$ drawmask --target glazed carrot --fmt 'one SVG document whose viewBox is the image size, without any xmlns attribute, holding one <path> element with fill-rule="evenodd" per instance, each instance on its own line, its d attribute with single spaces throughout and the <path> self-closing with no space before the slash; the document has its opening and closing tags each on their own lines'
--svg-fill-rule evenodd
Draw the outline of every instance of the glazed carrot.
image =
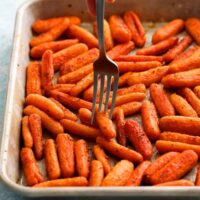
<svg viewBox="0 0 200 200">
<path fill-rule="evenodd" d="M 66 106 L 73 109 L 77 110 L 81 108 L 88 108 L 86 109 L 92 110 L 92 103 L 90 102 L 88 102 L 79 98 L 70 96 L 70 95 L 60 92 L 54 91 L 51 92 L 51 97 L 55 98 L 57 100 Z"/>
<path fill-rule="evenodd" d="M 33 146 L 33 139 L 30 131 L 29 122 L 28 116 L 24 116 L 22 119 L 22 134 L 24 145 L 24 147 L 32 148 Z"/>
<path fill-rule="evenodd" d="M 123 44 L 119 44 L 113 47 L 112 49 L 107 52 L 107 54 L 110 58 L 114 60 L 116 58 L 121 55 L 125 55 L 131 52 L 135 47 L 134 43 L 131 41 L 128 42 Z"/>
<path fill-rule="evenodd" d="M 96 142 L 100 147 L 106 150 L 111 154 L 119 158 L 128 160 L 132 162 L 136 162 L 139 163 L 143 161 L 143 156 L 139 153 L 131 149 L 125 147 L 117 143 L 112 140 L 108 140 L 104 138 L 99 136 L 98 138 L 97 136 Z"/>
<path fill-rule="evenodd" d="M 200 115 L 200 100 L 190 88 L 184 88 L 182 91 L 183 94 L 187 100 L 196 112 L 198 115 L 199 117 Z"/>
<path fill-rule="evenodd" d="M 185 22 L 185 26 L 187 31 L 194 39 L 199 46 L 200 44 L 200 20 L 197 18 L 190 18 Z"/>
<path fill-rule="evenodd" d="M 169 71 L 171 73 L 179 72 L 184 71 L 190 70 L 196 68 L 198 68 L 200 64 L 200 48 L 196 48 L 198 49 L 194 50 L 192 54 L 184 58 L 176 60 L 169 65 L 170 66 Z"/>
<path fill-rule="evenodd" d="M 75 172 L 75 166 L 74 149 L 74 142 L 71 136 L 67 134 L 61 133 L 57 135 L 56 140 L 56 144 L 58 156 L 61 172 L 62 177 L 66 177 L 65 178 L 69 177 L 73 177 Z"/>
<path fill-rule="evenodd" d="M 149 160 L 152 156 L 153 152 L 153 149 L 151 143 L 148 138 L 146 134 L 143 130 L 141 126 L 136 121 L 132 120 L 127 120 L 125 124 L 125 132 L 132 145 L 136 150 L 138 152 L 142 155 L 145 160 Z"/>
<path fill-rule="evenodd" d="M 131 33 L 130 31 L 121 17 L 117 15 L 112 15 L 109 19 L 109 23 L 113 39 L 120 43 L 125 43 L 130 41 L 132 36 L 131 37 Z"/>
<path fill-rule="evenodd" d="M 42 128 L 41 119 L 40 115 L 36 114 L 31 114 L 28 119 L 29 119 L 29 123 L 31 134 L 33 139 L 33 143 L 34 153 L 37 160 L 41 160 L 43 156 L 43 149 L 42 132 Z"/>
<path fill-rule="evenodd" d="M 26 97 L 26 105 L 32 105 L 38 108 L 43 111 L 48 115 L 56 119 L 60 119 L 64 118 L 64 114 L 63 110 L 52 101 L 44 96 L 36 94 L 31 94 Z"/>
<path fill-rule="evenodd" d="M 41 66 L 38 62 L 30 62 L 27 68 L 26 77 L 26 95 L 33 94 L 42 94 L 41 85 L 41 76 L 40 72 Z"/>
<path fill-rule="evenodd" d="M 53 61 L 54 69 L 55 71 L 59 70 L 64 63 L 67 62 L 73 58 L 74 58 L 88 51 L 88 49 L 87 45 L 86 45 L 82 43 L 77 43 L 79 44 L 75 44 L 71 46 L 61 50 L 53 54 Z"/>
<path fill-rule="evenodd" d="M 90 175 L 89 182 L 89 186 L 101 186 L 104 176 L 104 171 L 103 166 L 101 162 L 97 160 L 93 160 L 91 163 Z"/>
<path fill-rule="evenodd" d="M 125 73 L 119 77 L 118 86 L 118 87 L 122 87 L 126 85 L 127 85 L 127 81 L 129 77 L 132 73 L 133 72 L 127 72 Z"/>
<path fill-rule="evenodd" d="M 125 12 L 124 16 L 124 20 L 130 31 L 132 35 L 132 38 L 137 47 L 143 47 L 146 41 L 145 32 L 141 22 L 139 18 L 136 14 L 137 13 L 135 13 L 131 11 L 126 11 L 128 12 Z"/>
<path fill-rule="evenodd" d="M 117 96 L 119 96 L 130 93 L 146 93 L 146 88 L 144 84 L 136 84 L 134 85 L 129 87 L 118 89 L 117 94 Z M 113 92 L 112 94 L 112 91 L 110 96 L 112 96 Z"/>
<path fill-rule="evenodd" d="M 108 139 L 115 138 L 116 136 L 116 131 L 113 123 L 111 119 L 109 119 L 109 118 L 105 113 L 101 112 L 97 112 L 95 115 L 95 119 L 98 126 L 102 134 L 102 136 L 103 136 Z"/>
<path fill-rule="evenodd" d="M 158 67 L 142 72 L 136 72 L 131 74 L 128 79 L 127 82 L 129 86 L 140 83 L 146 84 L 144 85 L 148 86 L 153 83 L 158 82 L 162 79 L 162 77 L 166 75 L 168 71 L 169 67 L 167 66 L 160 66 L 162 67 Z"/>
<path fill-rule="evenodd" d="M 166 131 L 178 132 L 187 134 L 192 135 L 196 135 L 196 136 L 200 135 L 200 119 L 196 117 L 192 117 L 178 116 L 165 116 L 167 117 L 162 117 L 159 121 L 159 125 L 161 129 L 161 130 Z"/>
<path fill-rule="evenodd" d="M 122 55 L 118 57 L 114 60 L 119 61 L 123 61 L 134 62 L 138 62 L 153 61 L 157 61 L 162 63 L 163 61 L 163 57 L 161 56 L 153 56 L 137 55 Z"/>
<path fill-rule="evenodd" d="M 191 170 L 195 165 L 198 159 L 197 155 L 194 151 L 190 150 L 187 150 L 178 155 L 169 162 L 166 165 L 156 172 L 150 177 L 150 181 L 153 185 L 167 182 L 172 181 L 178 180 L 179 179 Z"/>
<path fill-rule="evenodd" d="M 78 120 L 78 117 L 75 115 L 77 114 L 75 114 L 65 107 L 58 101 L 53 98 L 48 98 L 55 103 L 64 113 L 64 117 L 62 118 L 71 120 L 76 121 Z"/>
<path fill-rule="evenodd" d="M 93 64 L 89 64 L 83 67 L 81 67 L 81 68 L 71 72 L 59 77 L 58 80 L 59 83 L 76 83 L 86 76 L 86 75 L 90 74 L 93 70 Z"/>
<path fill-rule="evenodd" d="M 174 158 L 181 153 L 175 152 L 169 152 L 167 153 L 166 153 L 157 158 L 151 165 L 150 163 L 150 166 L 145 170 L 144 177 L 145 182 L 149 183 L 150 181 L 150 177 L 154 174 L 159 170 L 161 169 Z"/>
<path fill-rule="evenodd" d="M 26 147 L 24 149 L 23 147 L 20 153 L 21 160 L 22 164 L 23 172 L 24 173 L 27 185 L 30 186 L 37 184 L 44 181 L 44 179 L 38 167 L 33 153 L 31 149 Z"/>
<path fill-rule="evenodd" d="M 23 111 L 24 114 L 26 115 L 30 115 L 35 113 L 39 115 L 40 115 L 42 122 L 42 126 L 46 129 L 51 133 L 52 133 L 53 136 L 55 136 L 60 133 L 64 132 L 63 126 L 60 123 L 49 116 L 44 112 L 37 108 L 31 105 L 30 105 L 26 107 L 25 107 Z"/>
<path fill-rule="evenodd" d="M 65 63 L 64 64 L 61 68 L 61 75 L 63 75 L 76 70 L 84 66 L 85 65 L 92 63 L 99 57 L 99 50 L 97 48 L 93 48 L 88 51 L 79 55 L 80 56 L 75 57 L 67 62 Z"/>
<path fill-rule="evenodd" d="M 200 186 L 200 165 L 198 163 L 197 173 L 195 183 L 196 186 Z"/>
<path fill-rule="evenodd" d="M 81 139 L 82 140 L 77 140 L 75 143 L 74 148 L 76 164 L 76 170 L 79 176 L 85 177 L 87 178 L 89 174 L 90 162 L 88 150 L 88 146 L 86 142 L 85 141 Z"/>
<path fill-rule="evenodd" d="M 112 118 L 115 119 L 116 117 L 117 111 L 120 107 L 124 112 L 124 115 L 125 117 L 131 115 L 132 115 L 140 111 L 142 104 L 141 102 L 138 102 L 134 101 L 136 102 L 131 102 L 124 104 L 120 106 L 115 107 L 113 113 Z"/>
<path fill-rule="evenodd" d="M 125 120 L 124 113 L 123 109 L 119 108 L 117 111 L 116 118 L 116 122 L 117 136 L 117 140 L 120 145 L 126 146 L 126 140 L 125 129 L 124 125 L 125 127 Z"/>
<path fill-rule="evenodd" d="M 79 25 L 81 21 L 79 17 L 75 16 L 69 16 L 65 17 L 60 17 L 45 19 L 39 19 L 34 22 L 32 26 L 33 30 L 37 33 L 42 33 L 47 31 L 51 29 L 60 23 L 64 21 L 65 18 L 68 18 L 70 20 L 70 24 L 74 24 Z"/>
<path fill-rule="evenodd" d="M 161 63 L 157 61 L 153 61 L 137 62 L 129 62 L 120 61 L 116 62 L 118 66 L 120 74 L 121 73 L 123 73 L 131 71 L 136 72 L 145 71 L 156 67 L 161 66 Z"/>
<path fill-rule="evenodd" d="M 199 145 L 185 144 L 187 143 L 177 142 L 161 140 L 157 140 L 156 144 L 155 145 L 158 151 L 159 152 L 163 153 L 173 151 L 182 152 L 186 150 L 193 150 L 200 158 L 200 149 Z"/>
<path fill-rule="evenodd" d="M 81 124 L 78 123 L 67 119 L 62 119 L 64 120 L 61 120 L 62 125 L 63 125 L 65 130 L 70 133 L 74 135 L 82 137 L 87 139 L 94 140 L 95 140 L 97 136 L 101 135 L 101 134 L 100 130 L 92 127 Z"/>
<path fill-rule="evenodd" d="M 194 92 L 199 99 L 200 97 L 200 86 L 196 86 L 194 89 Z"/>
<path fill-rule="evenodd" d="M 139 55 L 159 55 L 166 52 L 167 51 L 176 45 L 178 41 L 178 38 L 176 37 L 171 37 L 158 43 L 151 46 L 146 47 L 137 51 L 136 54 Z"/>
<path fill-rule="evenodd" d="M 161 83 L 163 83 L 164 86 L 168 88 L 175 87 L 193 87 L 199 85 L 200 85 L 200 69 L 195 69 L 191 70 L 182 72 L 179 72 L 172 74 L 167 75 L 162 78 Z"/>
<path fill-rule="evenodd" d="M 160 186 L 158 187 L 163 186 L 194 186 L 194 183 L 188 180 L 185 180 L 181 179 L 181 180 L 166 182 L 161 184 L 153 185 L 156 186 Z"/>
<path fill-rule="evenodd" d="M 31 47 L 36 46 L 43 43 L 48 42 L 49 42 L 53 41 L 57 39 L 64 33 L 67 28 L 68 30 L 68 28 L 70 24 L 70 22 L 68 18 L 65 18 L 62 22 L 58 24 L 46 32 L 41 34 L 38 36 L 32 38 L 30 42 L 30 45 Z"/>
<path fill-rule="evenodd" d="M 43 43 L 32 48 L 30 52 L 31 57 L 34 58 L 41 58 L 43 54 L 46 50 L 50 50 L 55 53 L 56 52 L 57 52 L 68 47 L 78 43 L 78 39 L 65 39 L 67 40 L 63 40 L 50 42 Z"/>
<path fill-rule="evenodd" d="M 196 112 L 192 107 L 186 100 L 187 99 L 185 99 L 179 95 L 178 95 L 175 93 L 174 93 L 170 95 L 170 100 L 175 109 L 179 114 L 183 116 L 194 117 L 198 117 L 197 113 Z"/>
<path fill-rule="evenodd" d="M 112 168 L 107 155 L 105 153 L 103 149 L 98 145 L 94 145 L 93 148 L 93 153 L 96 159 L 101 162 L 103 166 L 104 172 L 105 175 L 109 173 L 110 172 Z"/>
<path fill-rule="evenodd" d="M 152 37 L 152 43 L 154 44 L 162 41 L 175 35 L 180 32 L 184 29 L 184 21 L 181 19 L 176 19 L 174 20 L 173 20 L 162 27 L 155 32 Z"/>
<path fill-rule="evenodd" d="M 114 44 L 113 45 L 113 40 L 111 32 L 109 22 L 108 24 L 107 20 L 104 19 L 104 38 L 106 51 L 107 51 L 113 48 Z M 93 24 L 93 31 L 95 36 L 98 37 L 97 34 L 98 36 L 97 31 L 97 25 L 96 20 Z"/>
<path fill-rule="evenodd" d="M 132 173 L 134 168 L 133 164 L 130 161 L 126 160 L 122 160 L 116 164 L 113 168 L 106 176 L 103 180 L 102 185 L 103 186 L 124 186 L 128 180 Z"/>
<path fill-rule="evenodd" d="M 68 36 L 72 38 L 76 38 L 81 42 L 85 43 L 89 48 L 93 48 L 98 46 L 98 42 L 96 37 L 91 33 L 85 29 L 79 26 L 75 25 L 70 25 L 67 31 L 67 36 Z"/>
<path fill-rule="evenodd" d="M 83 78 L 78 82 L 76 84 L 71 90 L 70 94 L 75 97 L 79 95 L 80 94 L 92 84 L 93 84 L 93 79 L 94 75 L 93 72 L 89 74 Z"/>
<path fill-rule="evenodd" d="M 178 44 L 171 49 L 165 54 L 163 56 L 163 60 L 167 62 L 171 62 L 174 58 L 185 50 L 192 42 L 192 38 L 188 35 L 186 36 L 179 42 L 178 43 Z"/>
<path fill-rule="evenodd" d="M 196 136 L 193 136 L 185 134 L 173 132 L 164 132 L 161 134 L 159 139 L 162 140 L 171 141 L 184 143 L 196 145 L 200 145 L 200 137 Z"/>
<path fill-rule="evenodd" d="M 126 186 L 140 186 L 144 176 L 144 174 L 146 170 L 149 166 L 152 163 L 149 161 L 144 161 L 139 165 L 138 165 L 136 169 L 133 172 L 129 178 L 126 184 Z"/>
<path fill-rule="evenodd" d="M 56 147 L 53 139 L 46 139 L 44 147 L 45 164 L 48 177 L 51 180 L 59 178 L 61 174 L 60 166 L 59 165 L 58 158 L 56 150 Z"/>
<path fill-rule="evenodd" d="M 91 124 L 91 120 L 92 112 L 89 110 L 85 108 L 80 108 L 78 111 L 78 115 L 80 120 L 82 123 L 90 126 Z M 95 126 L 94 123 L 95 123 L 94 121 L 93 126 Z"/>
<path fill-rule="evenodd" d="M 158 124 L 158 118 L 157 114 L 156 109 L 153 103 L 147 100 L 143 102 L 141 109 L 142 122 L 144 130 L 147 135 L 149 139 L 154 141 L 159 138 L 160 134 L 160 130 Z"/>
<path fill-rule="evenodd" d="M 69 94 L 71 90 L 71 88 L 75 86 L 75 84 L 56 84 L 54 85 L 47 89 L 49 90 L 45 91 L 45 95 L 50 96 L 51 92 L 49 91 L 54 91 L 61 92 Z"/>
<path fill-rule="evenodd" d="M 84 177 L 74 177 L 72 178 L 67 178 L 59 179 L 48 181 L 46 181 L 42 183 L 34 185 L 34 188 L 53 187 L 78 187 L 82 186 L 80 187 L 87 186 L 88 184 L 88 182 L 86 178 Z"/>
</svg>

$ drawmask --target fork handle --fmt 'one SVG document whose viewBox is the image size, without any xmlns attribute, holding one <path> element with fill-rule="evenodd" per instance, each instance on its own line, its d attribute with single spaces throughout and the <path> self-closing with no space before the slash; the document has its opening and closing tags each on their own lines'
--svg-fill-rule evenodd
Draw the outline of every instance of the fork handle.
<svg viewBox="0 0 200 200">
<path fill-rule="evenodd" d="M 106 53 L 105 51 L 104 40 L 104 0 L 96 0 L 96 10 L 97 26 L 98 37 L 99 47 L 100 53 L 100 57 L 105 57 Z"/>
</svg>

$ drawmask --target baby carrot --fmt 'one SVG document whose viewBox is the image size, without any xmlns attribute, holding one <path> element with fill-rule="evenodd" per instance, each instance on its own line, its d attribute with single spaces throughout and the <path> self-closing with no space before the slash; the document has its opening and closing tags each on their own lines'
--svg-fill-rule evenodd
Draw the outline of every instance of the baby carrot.
<svg viewBox="0 0 200 200">
<path fill-rule="evenodd" d="M 127 72 L 125 73 L 119 77 L 118 86 L 118 87 L 122 87 L 127 85 L 127 81 L 129 77 L 132 73 L 133 72 Z"/>
<path fill-rule="evenodd" d="M 71 88 L 75 86 L 75 84 L 56 84 L 54 85 L 47 89 L 49 90 L 45 91 L 45 95 L 48 96 L 50 96 L 51 92 L 49 91 L 54 91 L 61 92 L 69 94 L 71 90 Z"/>
<path fill-rule="evenodd" d="M 200 86 L 196 86 L 195 88 L 194 86 L 194 92 L 199 99 L 200 97 Z"/>
<path fill-rule="evenodd" d="M 117 95 L 117 96 L 126 95 L 124 94 L 133 93 L 146 93 L 146 88 L 144 84 L 136 84 L 132 86 L 119 89 L 118 88 Z M 111 97 L 113 93 L 111 91 Z"/>
<path fill-rule="evenodd" d="M 158 187 L 163 186 L 194 186 L 194 183 L 188 180 L 181 179 L 181 180 L 167 182 L 155 185 L 153 186 L 160 186 Z"/>
<path fill-rule="evenodd" d="M 197 173 L 195 183 L 196 186 L 200 186 L 200 164 L 198 164 Z"/>
<path fill-rule="evenodd" d="M 91 120 L 92 112 L 89 110 L 85 108 L 80 108 L 78 111 L 78 116 L 81 122 L 82 123 L 90 126 L 91 124 Z M 95 126 L 94 123 L 93 126 Z"/>
</svg>

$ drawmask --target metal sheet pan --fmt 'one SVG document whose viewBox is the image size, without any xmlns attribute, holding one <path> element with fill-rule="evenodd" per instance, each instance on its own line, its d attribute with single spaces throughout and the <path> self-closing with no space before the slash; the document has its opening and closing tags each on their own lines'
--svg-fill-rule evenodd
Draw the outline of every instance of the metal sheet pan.
<svg viewBox="0 0 200 200">
<path fill-rule="evenodd" d="M 119 196 L 200 196 L 200 191 L 199 187 L 166 187 L 162 188 L 150 187 L 149 186 L 133 188 L 127 187 L 112 187 L 106 188 L 92 187 L 45 188 L 39 189 L 27 187 L 19 184 L 21 178 L 21 174 L 19 162 L 20 134 L 20 125 L 24 100 L 25 77 L 26 67 L 30 59 L 29 56 L 29 47 L 28 43 L 32 35 L 31 28 L 30 28 L 33 21 L 38 18 L 44 18 L 67 15 L 78 15 L 85 21 L 95 20 L 88 14 L 84 0 L 30 0 L 20 7 L 17 13 L 15 30 L 13 44 L 13 49 L 10 70 L 9 82 L 4 120 L 3 132 L 0 161 L 0 173 L 2 181 L 10 188 L 15 191 L 27 196 Z M 117 3 L 112 5 L 107 5 L 106 14 L 108 16 L 113 13 L 121 14 L 127 10 L 133 10 L 137 12 L 143 21 L 148 22 L 160 22 L 167 21 L 179 17 L 185 19 L 192 16 L 200 17 L 200 0 L 168 0 L 163 2 L 163 0 L 117 0 Z M 190 178 L 193 177 L 194 171 L 190 173 Z"/>
</svg>

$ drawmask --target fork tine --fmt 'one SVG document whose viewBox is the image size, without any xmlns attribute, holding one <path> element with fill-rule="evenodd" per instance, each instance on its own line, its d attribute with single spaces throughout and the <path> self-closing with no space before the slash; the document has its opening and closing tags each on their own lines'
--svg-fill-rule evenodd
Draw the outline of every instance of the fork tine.
<svg viewBox="0 0 200 200">
<path fill-rule="evenodd" d="M 114 75 L 114 85 L 113 90 L 112 103 L 110 111 L 110 118 L 112 118 L 112 114 L 113 112 L 116 99 L 117 90 L 118 88 L 118 84 L 119 76 L 118 75 Z"/>
<path fill-rule="evenodd" d="M 111 88 L 111 75 L 106 76 L 108 77 L 107 80 L 107 86 L 106 99 L 105 105 L 104 112 L 106 112 L 108 108 L 109 97 Z"/>
<path fill-rule="evenodd" d="M 98 111 L 102 111 L 101 110 L 103 99 L 104 89 L 105 75 L 103 74 L 101 74 L 101 80 L 100 91 L 100 95 L 99 106 Z"/>
<path fill-rule="evenodd" d="M 93 97 L 92 112 L 91 122 L 91 126 L 93 123 L 95 111 L 96 101 L 97 94 L 98 82 L 98 73 L 96 72 L 94 72 L 94 82 Z"/>
</svg>

